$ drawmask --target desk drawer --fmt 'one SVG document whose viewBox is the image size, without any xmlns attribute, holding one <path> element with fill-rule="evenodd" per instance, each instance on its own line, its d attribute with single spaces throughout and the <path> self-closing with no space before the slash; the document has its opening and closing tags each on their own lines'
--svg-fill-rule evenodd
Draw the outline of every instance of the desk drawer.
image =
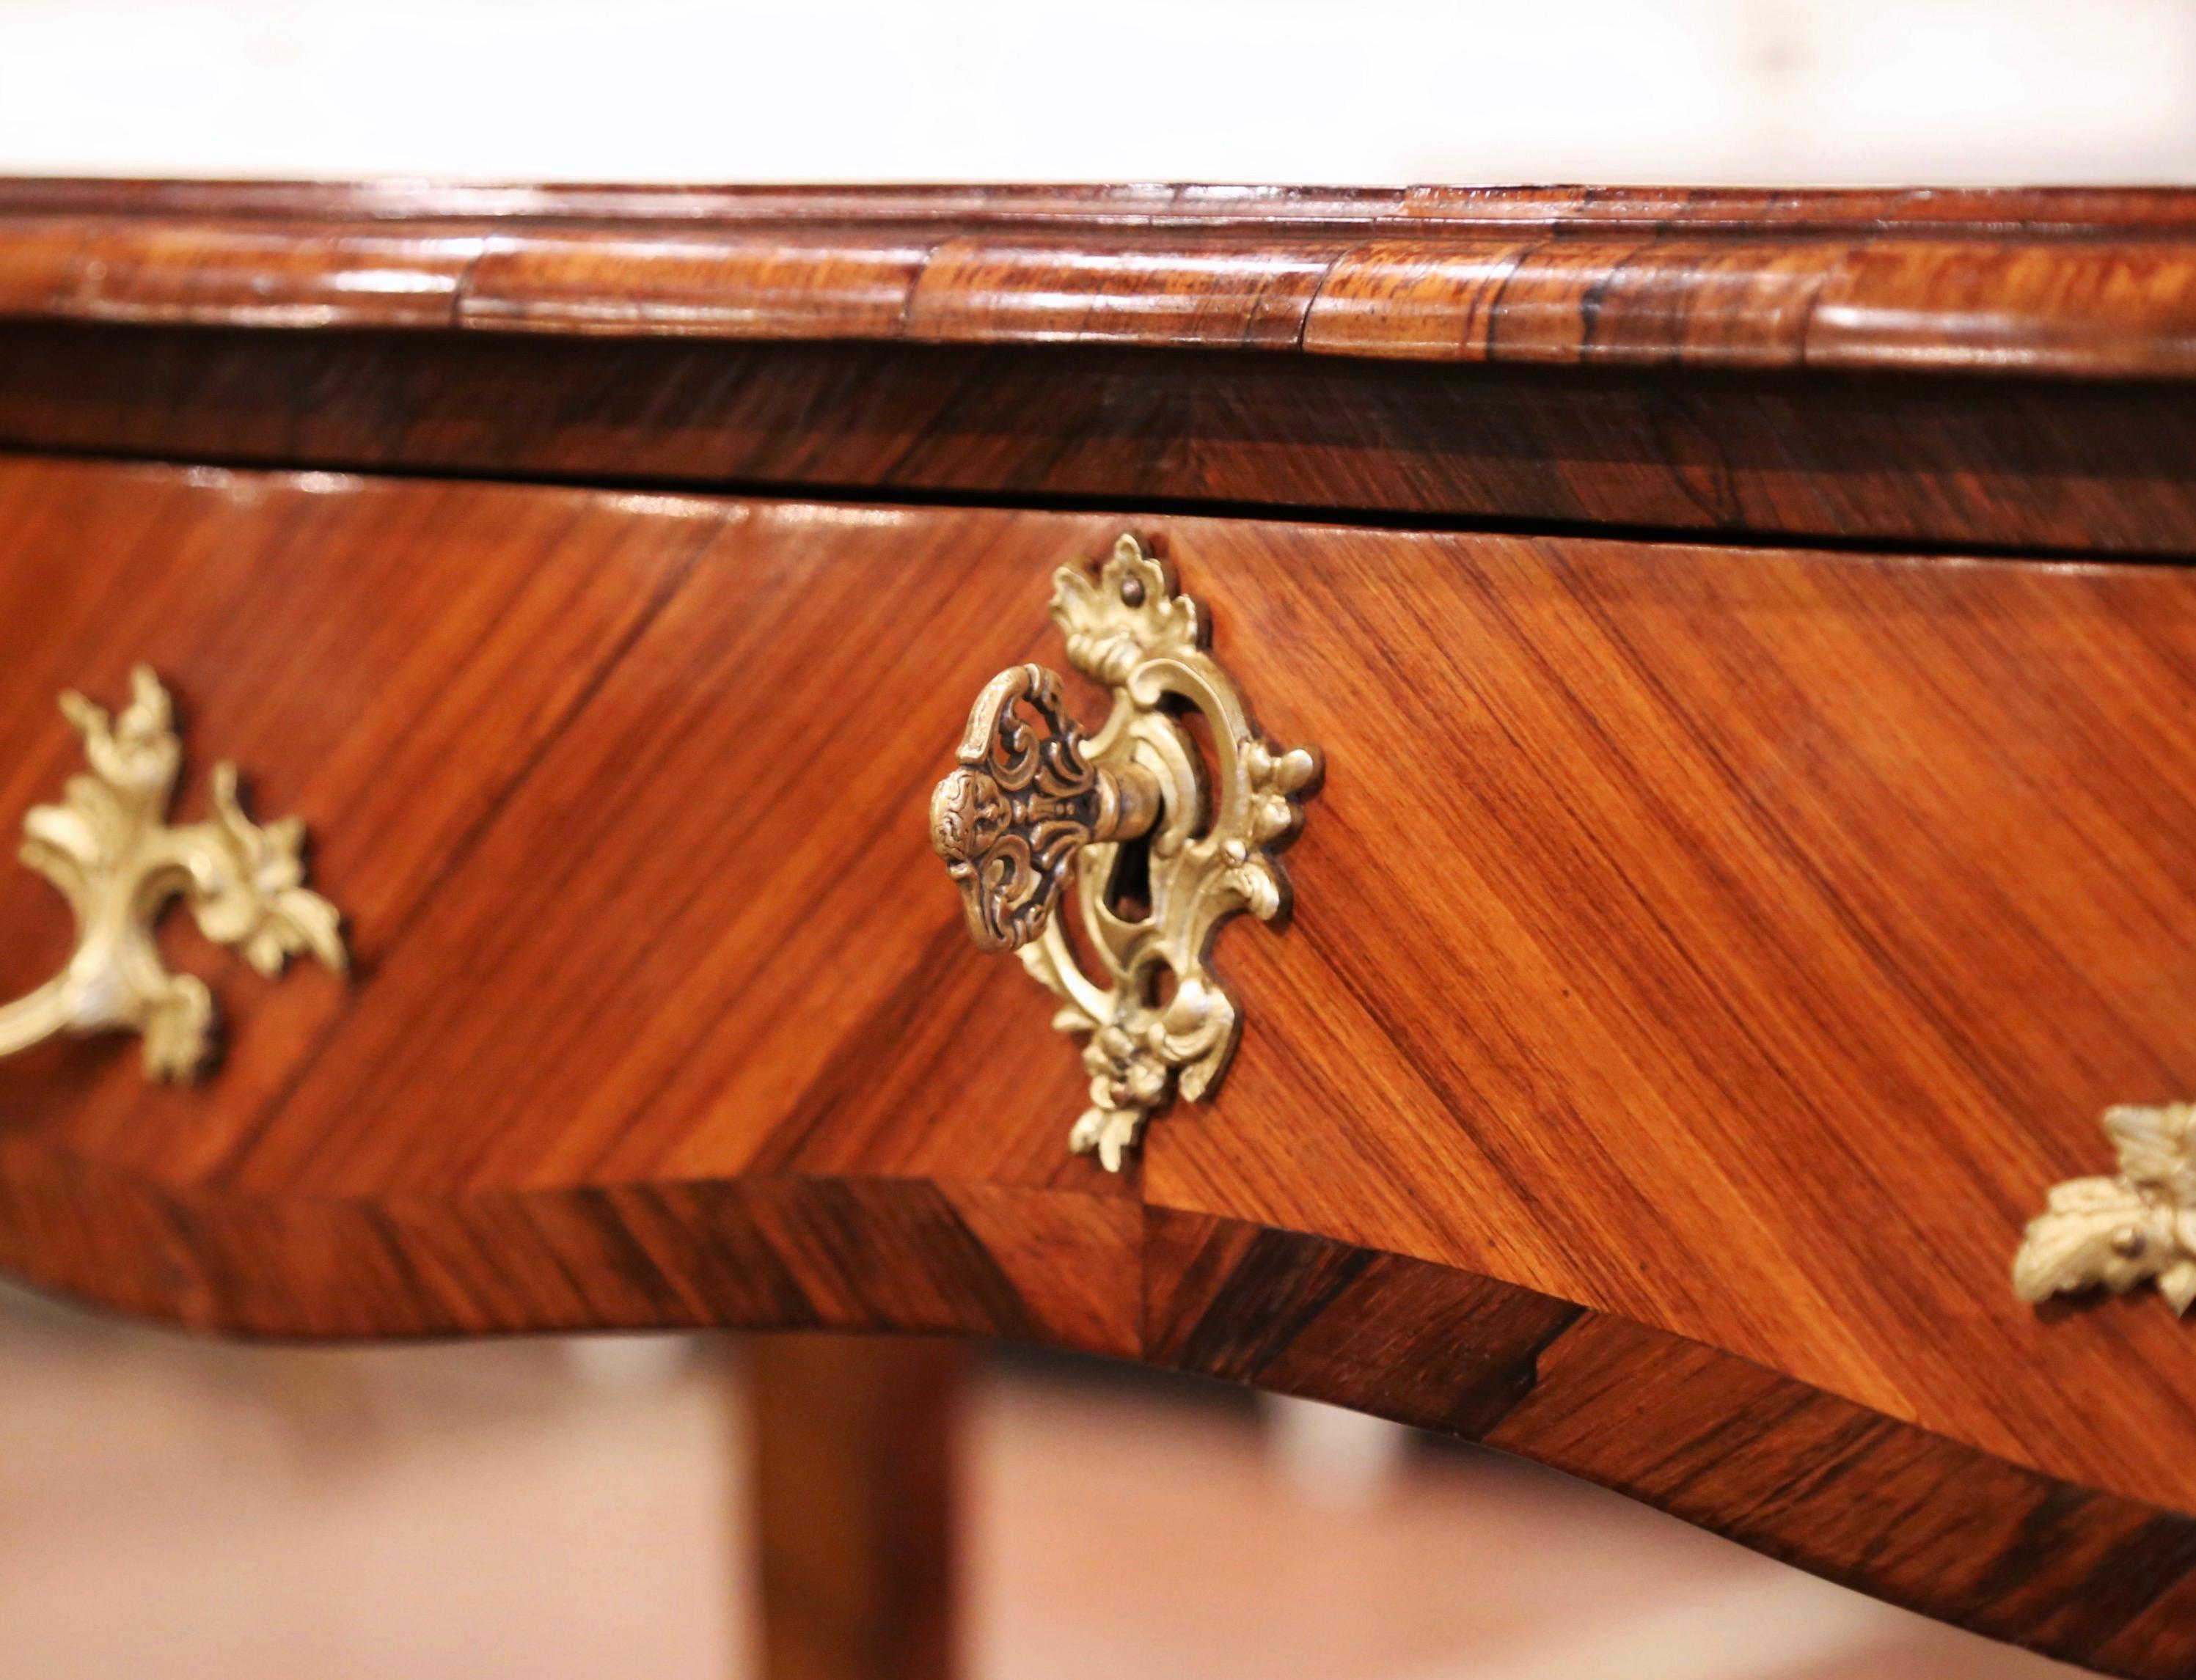
<svg viewBox="0 0 2196 1680">
<path fill-rule="evenodd" d="M 346 912 L 355 972 L 266 980 L 179 926 L 170 952 L 222 997 L 227 1059 L 197 1087 L 150 1086 L 119 1038 L 45 1044 L 0 1066 L 0 1252 L 11 1267 L 125 1306 L 262 1331 L 347 1334 L 680 1322 L 896 1322 L 1049 1340 L 1257 1376 L 1257 1360 L 1187 1353 L 1166 1310 L 1237 1225 L 1421 1261 L 1548 1299 L 1552 1337 L 1575 1308 L 1699 1344 L 2021 1469 L 2176 1510 L 2196 1509 L 2186 1332 L 2149 1293 L 2037 1310 L 2013 1299 L 2008 1263 L 2049 1185 L 2112 1168 L 2101 1110 L 2196 1094 L 2196 575 L 2177 568 L 1922 558 L 1149 517 L 858 506 L 15 460 L 0 464 L 0 814 L 11 827 L 77 769 L 79 744 L 52 707 L 64 687 L 118 701 L 141 660 L 176 693 L 194 790 L 214 757 L 240 761 L 258 809 L 309 825 L 314 883 Z M 1243 1002 L 1244 1035 L 1224 1084 L 1162 1115 L 1121 1175 L 1065 1147 L 1086 1077 L 1026 974 L 974 950 L 926 829 L 926 805 L 977 690 L 1003 667 L 1060 654 L 1046 612 L 1056 567 L 1104 555 L 1128 528 L 1170 559 L 1270 735 L 1322 748 L 1327 775 L 1291 852 L 1292 925 L 1232 924 L 1215 959 Z M 0 996 L 32 987 L 68 955 L 68 909 L 33 873 L 0 870 Z M 1470 1314 L 1413 1342 L 1360 1345 L 1341 1360 L 1471 1359 Z M 615 1249 L 615 1287 L 558 1273 L 558 1244 Z M 1158 1279 L 1151 1233 L 1163 1225 L 1179 1267 Z"/>
</svg>

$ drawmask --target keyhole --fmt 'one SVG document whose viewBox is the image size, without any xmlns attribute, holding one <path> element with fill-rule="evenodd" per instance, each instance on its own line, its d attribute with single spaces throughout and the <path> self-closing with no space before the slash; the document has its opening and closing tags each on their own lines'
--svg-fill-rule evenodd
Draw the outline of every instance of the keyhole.
<svg viewBox="0 0 2196 1680">
<path fill-rule="evenodd" d="M 1150 851 L 1148 840 L 1141 839 L 1118 846 L 1105 892 L 1105 903 L 1111 914 L 1125 923 L 1147 921 L 1153 909 L 1150 875 Z"/>
</svg>

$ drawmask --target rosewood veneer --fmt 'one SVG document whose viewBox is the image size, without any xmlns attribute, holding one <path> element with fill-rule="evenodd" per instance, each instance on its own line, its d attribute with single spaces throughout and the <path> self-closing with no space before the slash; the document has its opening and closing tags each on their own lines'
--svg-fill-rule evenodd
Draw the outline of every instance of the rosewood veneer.
<svg viewBox="0 0 2196 1680">
<path fill-rule="evenodd" d="M 351 967 L 269 979 L 176 915 L 165 954 L 220 999 L 222 1058 L 197 1084 L 149 1083 L 125 1038 L 56 1039 L 0 1062 L 0 1265 L 52 1290 L 204 1329 L 266 1336 L 390 1336 L 672 1325 L 915 1332 L 1041 1342 L 1340 1402 L 1557 1464 L 1877 1596 L 2117 1676 L 2196 1674 L 2196 1343 L 2152 1287 L 2015 1299 L 2013 1256 L 2053 1185 L 2115 1170 L 2105 1110 L 2196 1098 L 2196 199 L 2176 192 L 1804 193 L 1121 188 L 747 190 L 0 182 L 0 822 L 59 799 L 83 752 L 55 696 L 121 706 L 142 662 L 176 698 L 189 822 L 217 759 L 242 765 L 253 813 L 303 819 L 314 887 L 344 912 Z M 1322 750 L 1274 928 L 1238 920 L 1214 948 L 1244 1030 L 1218 1088 L 1161 1110 L 1118 1173 L 1067 1146 L 1089 1077 L 1026 973 L 974 948 L 926 824 L 972 698 L 1000 670 L 1064 658 L 1048 612 L 1057 568 L 1100 560 L 1127 532 L 1166 562 L 1272 740 Z M 773 1603 L 831 1602 L 837 1627 L 777 1625 L 779 1675 L 943 1671 L 942 1576 L 885 1580 L 893 1497 L 832 1492 L 843 1526 L 777 1553 Z M 820 1345 L 770 1355 L 766 1417 L 841 1466 L 870 1452 L 931 1509 L 951 1355 L 912 1346 L 880 1362 Z M 78 928 L 47 879 L 0 870 L 0 998 L 30 992 L 68 962 Z"/>
</svg>

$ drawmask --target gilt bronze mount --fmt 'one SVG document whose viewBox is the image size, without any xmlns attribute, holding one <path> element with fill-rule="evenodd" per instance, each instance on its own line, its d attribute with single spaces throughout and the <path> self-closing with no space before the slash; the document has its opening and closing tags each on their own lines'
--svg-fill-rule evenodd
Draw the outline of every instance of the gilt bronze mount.
<svg viewBox="0 0 2196 1680">
<path fill-rule="evenodd" d="M 171 899 L 183 898 L 206 938 L 234 949 L 262 975 L 279 975 L 291 955 L 307 950 L 338 972 L 347 965 L 338 915 L 329 901 L 303 887 L 303 827 L 295 817 L 259 826 L 242 811 L 234 765 L 218 764 L 211 774 L 211 818 L 176 827 L 166 821 L 182 762 L 170 696 L 148 667 L 133 670 L 131 702 L 118 718 L 74 692 L 61 696 L 61 709 L 82 736 L 90 773 L 72 777 L 61 804 L 32 808 L 26 818 L 20 860 L 45 875 L 69 902 L 78 923 L 78 944 L 62 972 L 25 997 L 0 1007 L 0 1057 L 57 1036 L 130 1031 L 142 1035 L 145 1075 L 154 1081 L 191 1081 L 209 1059 L 214 1025 L 214 996 L 203 980 L 168 970 L 155 939 L 155 926 Z"/>
<path fill-rule="evenodd" d="M 2076 1293 L 2100 1286 L 2118 1295 L 2150 1279 L 2177 1315 L 2196 1304 L 2196 1104 L 2172 1103 L 2159 1106 L 2119 1106 L 2106 1111 L 2102 1125 L 2117 1149 L 2118 1174 L 2063 1181 L 2049 1190 L 2046 1210 L 2028 1223 L 2012 1268 L 2015 1295 L 2023 1302 L 2039 1302 L 2059 1292 Z"/>
<path fill-rule="evenodd" d="M 1055 1026 L 1082 1036 L 1091 1101 L 1070 1133 L 1070 1147 L 1118 1171 L 1149 1119 L 1174 1096 L 1197 1101 L 1222 1075 L 1240 1031 L 1239 1004 L 1207 962 L 1220 924 L 1240 911 L 1274 922 L 1288 900 L 1286 880 L 1271 853 L 1292 836 L 1322 767 L 1313 748 L 1278 749 L 1258 736 L 1240 690 L 1205 649 L 1204 618 L 1196 601 L 1177 592 L 1165 565 L 1131 535 L 1122 535 L 1095 576 L 1074 563 L 1057 572 L 1051 615 L 1065 635 L 1069 663 L 1111 690 L 1112 710 L 1101 726 L 1087 734 L 1065 710 L 1060 675 L 1037 665 L 1017 666 L 987 684 L 972 710 L 954 768 L 932 797 L 931 838 L 960 891 L 971 934 L 981 950 L 1017 951 L 1027 969 L 1062 1002 Z M 1055 911 L 1071 885 L 1097 973 L 1086 973 Z M 1210 766 L 1184 716 L 1201 714 L 1211 742 Z M 1131 904 L 1114 886 L 1125 872 L 1141 884 Z"/>
</svg>

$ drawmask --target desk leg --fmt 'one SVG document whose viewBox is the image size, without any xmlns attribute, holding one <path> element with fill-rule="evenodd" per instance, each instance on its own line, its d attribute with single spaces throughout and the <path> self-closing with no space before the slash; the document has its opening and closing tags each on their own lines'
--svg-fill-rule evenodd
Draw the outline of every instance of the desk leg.
<svg viewBox="0 0 2196 1680">
<path fill-rule="evenodd" d="M 762 1617 L 763 1674 L 766 1680 L 951 1680 L 956 1668 L 956 1524 L 959 1403 L 967 1354 L 962 1343 L 927 1339 L 816 1334 L 762 1335 L 750 1338 L 754 1504 Z"/>
</svg>

